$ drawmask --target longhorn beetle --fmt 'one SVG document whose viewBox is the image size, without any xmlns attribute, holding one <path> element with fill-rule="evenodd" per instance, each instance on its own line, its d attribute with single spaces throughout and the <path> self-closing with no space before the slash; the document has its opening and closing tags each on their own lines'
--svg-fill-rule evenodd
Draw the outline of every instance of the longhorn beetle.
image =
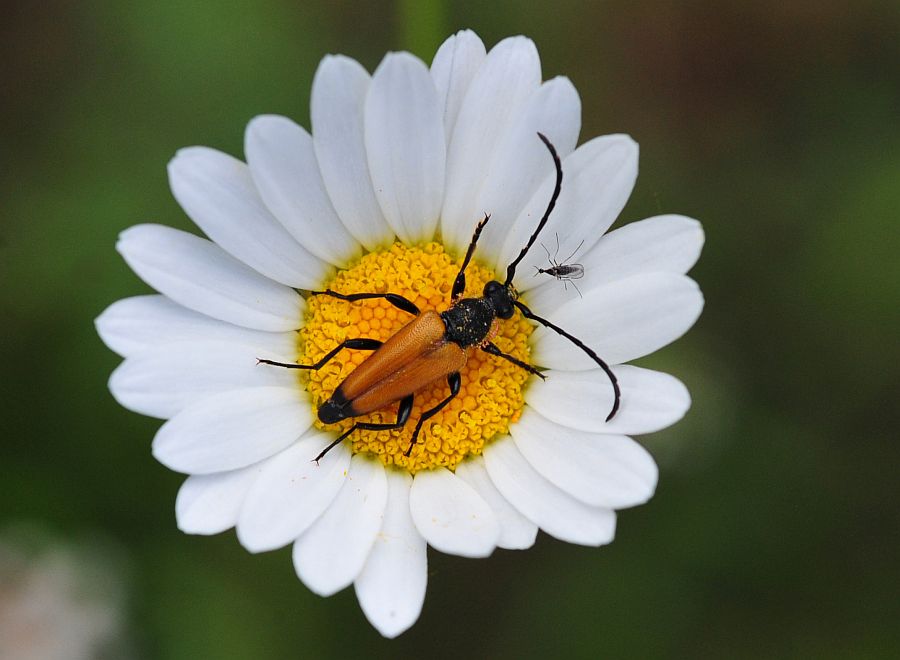
<svg viewBox="0 0 900 660">
<path fill-rule="evenodd" d="M 551 267 L 546 269 L 535 267 L 536 271 L 535 276 L 539 274 L 546 274 L 550 275 L 558 280 L 562 280 L 566 289 L 567 283 L 571 282 L 581 298 L 581 293 L 577 286 L 573 280 L 580 279 L 584 276 L 584 266 L 579 263 L 574 263 L 570 264 L 566 263 L 575 255 L 584 243 L 583 239 L 576 249 L 561 263 L 556 260 L 558 256 L 560 247 L 558 234 L 556 234 L 557 248 L 552 258 L 550 252 L 542 242 L 541 246 L 547 254 Z"/>
<path fill-rule="evenodd" d="M 466 285 L 465 272 L 482 231 L 490 218 L 489 213 L 478 223 L 452 288 L 450 308 L 441 313 L 431 310 L 421 312 L 415 304 L 401 295 L 390 293 L 366 293 L 344 294 L 330 290 L 310 291 L 310 295 L 324 295 L 351 302 L 381 298 L 415 317 L 385 342 L 369 338 L 346 339 L 314 364 L 304 365 L 258 359 L 258 363 L 294 369 L 319 370 L 344 348 L 375 352 L 358 366 L 317 409 L 320 422 L 331 424 L 379 410 L 394 402 L 400 401 L 395 423 L 357 422 L 324 449 L 313 461 L 317 462 L 329 451 L 356 430 L 390 430 L 404 427 L 411 413 L 415 393 L 436 380 L 446 376 L 450 394 L 435 406 L 423 412 L 415 426 L 410 444 L 405 453 L 409 456 L 424 423 L 447 405 L 461 391 L 460 371 L 467 361 L 467 351 L 476 348 L 507 361 L 543 379 L 547 378 L 533 366 L 503 352 L 490 341 L 492 327 L 497 319 L 510 319 L 517 308 L 525 318 L 532 320 L 566 338 L 583 351 L 607 374 L 614 391 L 614 402 L 606 421 L 611 420 L 619 408 L 620 390 L 615 376 L 608 365 L 583 342 L 551 322 L 536 315 L 520 301 L 512 283 L 517 267 L 533 245 L 547 222 L 560 194 L 562 178 L 561 162 L 553 145 L 543 134 L 537 133 L 554 161 L 556 173 L 555 187 L 547 207 L 536 229 L 515 260 L 508 265 L 505 282 L 489 281 L 478 298 L 462 298 Z"/>
</svg>

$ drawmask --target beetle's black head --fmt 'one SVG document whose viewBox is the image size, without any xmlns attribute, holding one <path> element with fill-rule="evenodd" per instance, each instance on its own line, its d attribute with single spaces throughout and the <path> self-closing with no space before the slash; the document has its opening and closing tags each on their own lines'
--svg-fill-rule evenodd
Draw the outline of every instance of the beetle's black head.
<svg viewBox="0 0 900 660">
<path fill-rule="evenodd" d="M 483 297 L 491 301 L 497 317 L 501 319 L 508 319 L 512 317 L 514 310 L 514 302 L 517 297 L 514 290 L 511 286 L 505 286 L 497 281 L 489 281 L 485 286 L 483 292 Z"/>
</svg>

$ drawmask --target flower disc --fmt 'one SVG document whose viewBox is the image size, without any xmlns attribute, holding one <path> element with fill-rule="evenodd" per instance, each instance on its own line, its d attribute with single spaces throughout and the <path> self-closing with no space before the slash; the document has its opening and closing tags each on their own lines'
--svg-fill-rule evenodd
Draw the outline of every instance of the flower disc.
<svg viewBox="0 0 900 660">
<path fill-rule="evenodd" d="M 449 396 L 446 374 L 440 374 L 432 384 L 415 393 L 414 406 L 408 423 L 403 428 L 389 431 L 356 430 L 350 438 L 353 452 L 376 454 L 385 465 L 397 465 L 411 472 L 438 467 L 454 468 L 465 456 L 480 454 L 489 439 L 507 433 L 510 423 L 517 421 L 524 405 L 523 386 L 529 373 L 507 361 L 470 348 L 466 366 L 462 369 L 460 394 L 425 424 L 408 458 L 406 454 L 419 416 Z M 349 269 L 339 272 L 326 288 L 342 293 L 396 293 L 407 297 L 422 310 L 445 311 L 450 305 L 450 291 L 460 265 L 436 242 L 409 248 L 397 242 L 387 250 L 368 254 Z M 308 300 L 308 317 L 299 335 L 299 364 L 313 364 L 346 339 L 369 338 L 385 341 L 414 318 L 383 299 L 349 302 L 325 296 L 311 296 Z M 318 408 L 359 364 L 372 355 L 368 351 L 344 350 L 318 371 L 301 372 L 301 379 L 311 394 L 314 408 Z M 499 322 L 492 340 L 502 351 L 528 363 L 529 356 L 528 340 L 533 327 L 518 315 L 512 319 Z M 472 263 L 466 270 L 466 296 L 479 297 L 486 282 L 495 278 L 491 271 Z M 348 430 L 355 421 L 390 423 L 397 418 L 396 402 L 383 410 L 334 425 L 316 424 L 328 430 Z"/>
</svg>

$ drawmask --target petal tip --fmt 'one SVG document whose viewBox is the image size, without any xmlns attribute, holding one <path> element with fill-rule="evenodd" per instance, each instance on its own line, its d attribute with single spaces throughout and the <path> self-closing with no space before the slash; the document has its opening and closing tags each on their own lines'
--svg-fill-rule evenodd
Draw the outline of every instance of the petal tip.
<svg viewBox="0 0 900 660">
<path fill-rule="evenodd" d="M 360 70 L 368 74 L 363 66 L 354 59 L 342 54 L 328 54 L 323 57 L 318 66 L 314 79 L 315 86 L 315 80 L 321 74 L 325 72 L 331 73 L 331 69 L 346 68 Z"/>
<path fill-rule="evenodd" d="M 252 135 L 258 135 L 262 132 L 266 125 L 269 125 L 288 119 L 280 115 L 272 114 L 259 114 L 250 119 L 245 128 L 245 139 Z"/>
<path fill-rule="evenodd" d="M 456 37 L 474 38 L 481 42 L 479 35 L 473 30 L 469 28 L 464 28 L 456 32 L 453 36 Z"/>
<path fill-rule="evenodd" d="M 286 543 L 274 544 L 270 541 L 266 541 L 260 538 L 254 538 L 246 533 L 246 525 L 242 525 L 240 520 L 236 527 L 238 541 L 245 550 L 252 554 L 258 554 L 278 549 Z"/>
<path fill-rule="evenodd" d="M 116 249 L 121 253 L 127 244 L 140 235 L 145 234 L 153 229 L 162 226 L 149 223 L 140 223 L 142 224 L 133 225 L 120 232 L 117 239 Z"/>
</svg>

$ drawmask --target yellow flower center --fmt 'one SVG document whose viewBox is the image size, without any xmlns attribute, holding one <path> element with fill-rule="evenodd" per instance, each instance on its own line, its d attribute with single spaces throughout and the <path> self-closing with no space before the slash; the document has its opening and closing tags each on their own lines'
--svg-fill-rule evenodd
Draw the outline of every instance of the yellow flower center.
<svg viewBox="0 0 900 660">
<path fill-rule="evenodd" d="M 486 442 L 508 430 L 510 424 L 518 419 L 524 404 L 522 388 L 529 374 L 518 366 L 473 347 L 467 350 L 467 363 L 461 370 L 461 391 L 452 401 L 424 424 L 409 457 L 405 456 L 418 418 L 450 395 L 446 374 L 437 374 L 433 382 L 415 393 L 413 411 L 404 428 L 385 431 L 356 430 L 349 438 L 353 452 L 377 455 L 385 465 L 401 466 L 411 473 L 440 466 L 453 468 L 468 455 L 481 454 Z M 339 293 L 397 293 L 409 299 L 422 310 L 445 311 L 450 305 L 450 291 L 460 265 L 437 242 L 414 248 L 395 243 L 389 250 L 367 254 L 352 267 L 339 273 L 325 286 Z M 313 364 L 340 343 L 351 338 L 369 338 L 385 341 L 414 318 L 383 299 L 349 302 L 322 295 L 309 297 L 306 322 L 299 334 L 299 363 Z M 299 371 L 301 381 L 311 394 L 316 411 L 352 371 L 372 354 L 368 351 L 345 349 L 318 371 Z M 497 334 L 491 339 L 502 351 L 528 363 L 529 359 L 528 339 L 533 327 L 517 313 L 512 319 L 497 321 Z M 394 423 L 397 415 L 398 402 L 392 402 L 380 411 L 326 426 L 316 418 L 316 426 L 340 433 L 349 429 L 355 422 Z M 491 271 L 471 262 L 466 271 L 466 297 L 480 297 L 485 284 L 495 277 Z"/>
</svg>

